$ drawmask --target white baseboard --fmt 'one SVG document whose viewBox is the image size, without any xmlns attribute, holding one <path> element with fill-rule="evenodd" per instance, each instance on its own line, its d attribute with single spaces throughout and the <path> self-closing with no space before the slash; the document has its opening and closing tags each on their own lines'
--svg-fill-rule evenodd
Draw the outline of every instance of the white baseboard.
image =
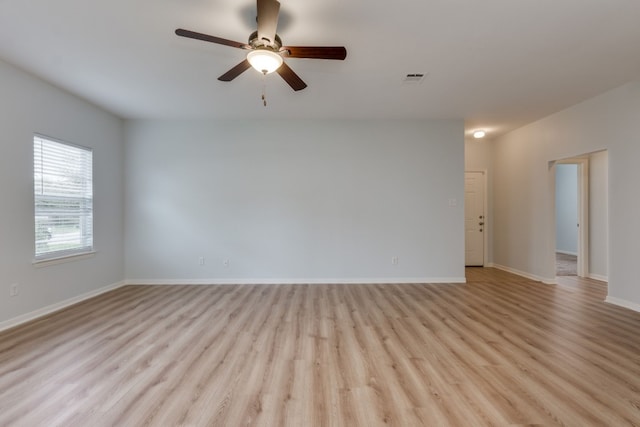
<svg viewBox="0 0 640 427">
<path fill-rule="evenodd" d="M 83 301 L 118 288 L 124 286 L 125 282 L 121 281 L 86 293 L 39 309 L 13 318 L 2 322 L 0 322 L 0 331 L 6 330 L 36 319 L 60 310 Z"/>
<path fill-rule="evenodd" d="M 557 249 L 556 248 L 556 253 L 565 254 L 565 255 L 578 256 L 578 253 L 576 252 L 565 251 Z"/>
<path fill-rule="evenodd" d="M 345 278 L 340 279 L 336 278 L 310 279 L 299 278 L 293 279 L 253 278 L 255 279 L 237 278 L 188 279 L 130 279 L 126 280 L 126 285 L 226 285 L 265 284 L 269 285 L 276 284 L 403 284 L 426 283 L 440 284 L 459 283 L 466 283 L 466 278 L 462 277 L 432 277 L 430 278 Z"/>
<path fill-rule="evenodd" d="M 605 300 L 606 303 L 608 303 L 629 309 L 638 312 L 640 312 L 640 304 L 631 302 L 621 299 L 609 296 L 607 296 Z"/>
<path fill-rule="evenodd" d="M 551 278 L 546 278 L 539 276 L 533 274 L 508 267 L 493 263 L 490 263 L 491 267 L 524 277 L 528 279 L 541 282 L 547 284 L 557 284 L 555 277 Z"/>
<path fill-rule="evenodd" d="M 591 273 L 588 277 L 595 280 L 606 282 L 608 283 L 608 276 L 605 276 Z"/>
</svg>

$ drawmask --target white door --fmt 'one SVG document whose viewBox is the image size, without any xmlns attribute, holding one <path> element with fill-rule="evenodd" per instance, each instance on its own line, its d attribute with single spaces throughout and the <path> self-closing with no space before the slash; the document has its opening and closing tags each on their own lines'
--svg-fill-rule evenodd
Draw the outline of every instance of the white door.
<svg viewBox="0 0 640 427">
<path fill-rule="evenodd" d="M 465 172 L 465 266 L 484 266 L 484 236 L 485 232 L 484 193 L 484 172 Z"/>
</svg>

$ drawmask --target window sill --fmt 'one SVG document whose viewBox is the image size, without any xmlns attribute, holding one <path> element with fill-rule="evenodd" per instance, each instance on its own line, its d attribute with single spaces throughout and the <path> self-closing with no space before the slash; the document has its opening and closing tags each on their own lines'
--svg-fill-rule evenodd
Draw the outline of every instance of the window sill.
<svg viewBox="0 0 640 427">
<path fill-rule="evenodd" d="M 41 259 L 35 259 L 31 262 L 33 266 L 38 268 L 53 265 L 76 261 L 89 258 L 94 257 L 97 252 L 95 250 L 86 252 L 64 255 L 57 257 Z"/>
</svg>

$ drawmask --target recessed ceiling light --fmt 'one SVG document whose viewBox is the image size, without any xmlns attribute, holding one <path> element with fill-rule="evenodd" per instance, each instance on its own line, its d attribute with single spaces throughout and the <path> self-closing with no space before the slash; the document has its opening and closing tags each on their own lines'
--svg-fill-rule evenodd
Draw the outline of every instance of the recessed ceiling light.
<svg viewBox="0 0 640 427">
<path fill-rule="evenodd" d="M 485 131 L 482 130 L 478 130 L 473 133 L 473 137 L 477 139 L 484 138 L 486 134 Z"/>
</svg>

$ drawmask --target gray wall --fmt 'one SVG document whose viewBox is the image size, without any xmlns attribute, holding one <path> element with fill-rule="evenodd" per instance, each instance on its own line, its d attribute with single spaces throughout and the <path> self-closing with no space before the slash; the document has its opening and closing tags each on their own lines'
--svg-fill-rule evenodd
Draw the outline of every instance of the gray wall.
<svg viewBox="0 0 640 427">
<path fill-rule="evenodd" d="M 123 124 L 121 120 L 0 60 L 0 130 L 0 262 L 0 327 L 7 321 L 124 281 L 123 237 L 124 222 L 123 209 L 124 194 L 123 175 Z M 35 267 L 32 263 L 34 258 L 33 141 L 34 132 L 94 149 L 94 241 L 97 254 L 91 258 L 43 267 Z M 9 285 L 19 283 L 19 296 L 9 298 Z"/>
<path fill-rule="evenodd" d="M 126 276 L 131 281 L 161 283 L 421 281 L 464 281 L 463 181 L 464 161 L 463 121 L 372 121 L 296 121 L 132 121 L 127 124 L 126 172 L 127 178 L 126 211 Z M 199 257 L 206 259 L 204 265 L 199 265 Z M 395 266 L 391 261 L 393 257 L 399 258 Z"/>
<path fill-rule="evenodd" d="M 0 140 L 0 293 L 0 323 L 119 284 L 127 277 L 134 281 L 240 282 L 247 281 L 362 281 L 461 280 L 464 276 L 463 188 L 464 159 L 462 121 L 199 121 L 191 122 L 133 121 L 126 125 L 126 147 L 122 120 L 1 61 L 0 124 L 3 130 Z M 633 82 L 508 134 L 491 144 L 467 146 L 467 168 L 488 170 L 491 232 L 489 259 L 496 264 L 543 279 L 553 278 L 553 221 L 550 161 L 607 150 L 600 158 L 592 154 L 591 174 L 598 174 L 597 186 L 591 185 L 591 273 L 610 279 L 609 301 L 640 308 L 640 289 L 635 278 L 635 255 L 640 252 L 640 203 L 633 197 L 640 174 L 634 160 L 640 158 L 636 124 L 640 121 L 640 83 Z M 32 138 L 34 132 L 94 148 L 96 255 L 92 258 L 38 268 L 33 265 L 33 203 Z M 20 295 L 9 299 L 7 292 L 11 283 L 19 283 Z"/>
<path fill-rule="evenodd" d="M 637 280 L 637 255 L 640 251 L 640 201 L 632 195 L 637 194 L 637 184 L 640 180 L 640 170 L 636 163 L 640 156 L 640 144 L 637 130 L 640 119 L 640 82 L 632 82 L 510 133 L 496 141 L 494 147 L 494 260 L 495 264 L 538 277 L 544 280 L 554 280 L 554 264 L 551 258 L 554 250 L 552 235 L 553 230 L 552 189 L 553 181 L 549 162 L 608 149 L 608 177 L 609 301 L 640 309 L 640 287 Z"/>
</svg>

